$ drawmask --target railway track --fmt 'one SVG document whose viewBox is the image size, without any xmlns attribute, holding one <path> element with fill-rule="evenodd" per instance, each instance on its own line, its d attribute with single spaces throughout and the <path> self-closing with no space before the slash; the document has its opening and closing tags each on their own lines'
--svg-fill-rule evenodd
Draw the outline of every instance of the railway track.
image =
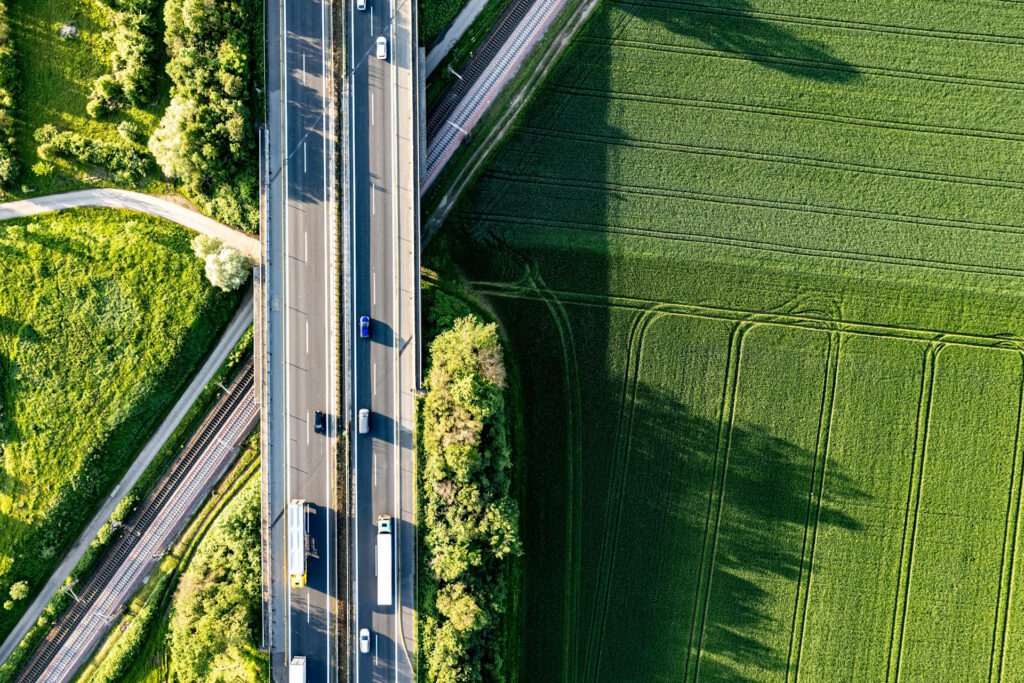
<svg viewBox="0 0 1024 683">
<path fill-rule="evenodd" d="M 155 488 L 126 523 L 119 536 L 97 568 L 81 587 L 76 601 L 59 618 L 17 679 L 18 683 L 34 683 L 48 679 L 48 671 L 81 622 L 87 617 L 101 595 L 113 583 L 119 588 L 128 588 L 122 583 L 131 583 L 120 570 L 155 524 L 163 532 L 181 518 L 184 502 L 170 498 L 186 476 L 190 475 L 201 455 L 214 444 L 217 436 L 246 400 L 253 401 L 254 367 L 251 357 L 178 456 Z M 114 615 L 101 615 L 104 619 L 112 621 Z"/>
<path fill-rule="evenodd" d="M 484 72 L 522 21 L 533 4 L 533 0 L 512 0 L 465 66 L 460 79 L 456 79 L 442 96 L 428 116 L 427 129 L 428 146 L 438 134 L 459 103 Z"/>
</svg>

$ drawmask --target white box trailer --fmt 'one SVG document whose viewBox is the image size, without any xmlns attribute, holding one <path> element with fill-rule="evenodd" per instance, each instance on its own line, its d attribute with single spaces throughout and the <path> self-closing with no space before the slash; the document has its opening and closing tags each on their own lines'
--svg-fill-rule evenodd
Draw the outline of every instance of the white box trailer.
<svg viewBox="0 0 1024 683">
<path fill-rule="evenodd" d="M 380 515 L 377 524 L 378 529 L 377 534 L 376 564 L 377 572 L 377 601 L 379 606 L 392 606 L 392 521 L 390 515 Z"/>
<path fill-rule="evenodd" d="M 305 586 L 307 573 L 306 564 L 306 501 L 297 499 L 290 502 L 288 512 L 288 569 L 291 587 L 296 589 Z"/>
<path fill-rule="evenodd" d="M 306 683 L 306 658 L 303 656 L 298 656 L 292 658 L 289 668 L 289 683 Z"/>
</svg>

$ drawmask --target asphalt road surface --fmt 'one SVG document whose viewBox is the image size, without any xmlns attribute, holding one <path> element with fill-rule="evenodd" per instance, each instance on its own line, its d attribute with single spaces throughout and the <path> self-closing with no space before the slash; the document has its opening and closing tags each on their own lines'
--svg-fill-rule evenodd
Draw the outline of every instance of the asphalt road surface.
<svg viewBox="0 0 1024 683">
<path fill-rule="evenodd" d="M 269 121 L 268 270 L 267 296 L 269 300 L 268 367 L 270 440 L 268 506 L 271 523 L 271 648 L 274 680 L 287 680 L 286 662 L 297 655 L 306 657 L 308 681 L 320 682 L 337 680 L 334 622 L 336 583 L 334 572 L 335 474 L 333 451 L 338 423 L 331 407 L 339 405 L 336 394 L 336 317 L 333 221 L 331 115 L 330 4 L 325 0 L 277 0 L 268 6 L 268 75 L 271 104 Z M 304 587 L 292 589 L 287 577 L 287 502 L 298 499 L 307 501 L 308 536 L 307 581 Z M 328 416 L 328 434 L 314 432 L 314 415 L 319 410 Z"/>
<path fill-rule="evenodd" d="M 395 5 L 396 0 L 368 0 L 365 11 L 350 5 L 351 102 L 350 137 L 352 216 L 351 244 L 353 301 L 353 436 L 356 516 L 351 537 L 354 573 L 355 632 L 367 627 L 371 633 L 370 651 L 362 655 L 354 648 L 354 677 L 356 681 L 411 681 L 411 621 L 402 627 L 403 610 L 410 611 L 413 579 L 411 516 L 402 517 L 403 487 L 412 487 L 407 466 L 403 483 L 403 464 L 411 464 L 411 432 L 399 420 L 403 390 L 398 373 L 400 352 L 411 339 L 402 340 L 400 291 L 405 263 L 401 261 L 398 216 L 402 214 L 399 157 L 412 151 L 412 139 L 403 139 L 400 123 L 403 103 L 395 100 L 399 67 L 408 70 L 408 55 L 413 42 L 401 13 L 409 11 L 409 5 Z M 392 606 L 379 606 L 377 601 L 376 520 L 382 513 L 394 517 L 392 583 Z M 358 434 L 358 410 L 370 410 L 369 434 Z M 369 339 L 359 338 L 358 318 L 365 315 L 371 319 Z M 376 41 L 381 35 L 387 39 L 387 58 L 378 59 Z M 397 29 L 393 13 L 399 11 Z"/>
</svg>

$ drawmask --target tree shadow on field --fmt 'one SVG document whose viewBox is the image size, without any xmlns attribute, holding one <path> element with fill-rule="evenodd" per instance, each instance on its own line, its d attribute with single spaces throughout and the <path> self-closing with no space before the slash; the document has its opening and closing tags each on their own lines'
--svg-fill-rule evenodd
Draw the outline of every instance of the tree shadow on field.
<svg viewBox="0 0 1024 683">
<path fill-rule="evenodd" d="M 855 80 L 860 75 L 856 67 L 834 55 L 824 43 L 802 37 L 782 25 L 760 19 L 750 14 L 754 8 L 744 0 L 735 0 L 726 7 L 704 6 L 691 6 L 674 11 L 669 19 L 663 7 L 634 4 L 618 5 L 625 11 L 649 23 L 659 23 L 676 34 L 693 38 L 713 49 L 736 54 L 760 65 L 792 76 L 825 82 L 844 83 Z"/>
<path fill-rule="evenodd" d="M 602 539 L 583 531 L 584 546 L 601 547 L 602 562 L 589 563 L 584 547 L 584 572 L 596 571 L 594 596 L 581 595 L 581 638 L 588 643 L 581 665 L 589 680 L 696 680 L 760 680 L 786 670 L 791 632 L 799 630 L 804 610 L 799 586 L 806 590 L 811 545 L 804 529 L 819 533 L 831 527 L 855 531 L 861 526 L 844 511 L 847 503 L 866 497 L 833 461 L 828 463 L 822 504 L 817 506 L 822 467 L 813 453 L 762 428 L 734 426 L 721 445 L 719 421 L 703 418 L 662 388 L 640 384 L 634 401 L 627 448 L 616 448 L 616 425 L 583 418 L 589 429 L 584 447 L 588 467 L 608 472 L 607 486 L 583 490 L 583 518 L 595 518 L 595 530 L 619 528 Z M 613 400 L 622 378 L 609 377 L 609 388 L 594 395 Z"/>
</svg>

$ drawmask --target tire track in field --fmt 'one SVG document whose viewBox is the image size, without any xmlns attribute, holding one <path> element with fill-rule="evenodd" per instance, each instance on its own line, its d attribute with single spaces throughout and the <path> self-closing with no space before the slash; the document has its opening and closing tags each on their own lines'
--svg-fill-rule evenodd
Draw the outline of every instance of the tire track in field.
<svg viewBox="0 0 1024 683">
<path fill-rule="evenodd" d="M 615 5 L 626 5 L 642 8 L 652 7 L 673 10 L 684 10 L 695 13 L 765 20 L 770 22 L 791 25 L 805 25 L 902 36 L 910 35 L 920 37 L 1001 45 L 1024 45 L 1024 37 L 1011 35 L 969 31 L 954 31 L 876 22 L 859 21 L 809 15 L 803 15 L 738 8 L 718 7 L 700 3 L 651 1 L 641 3 L 634 0 L 615 0 Z"/>
<path fill-rule="evenodd" d="M 901 661 L 905 633 L 906 615 L 908 610 L 914 546 L 916 539 L 921 494 L 923 487 L 927 441 L 935 377 L 935 366 L 944 344 L 929 344 L 923 360 L 923 371 L 917 423 L 915 433 L 915 444 L 908 484 L 908 491 L 895 599 L 886 674 L 886 681 L 899 681 Z"/>
<path fill-rule="evenodd" d="M 1003 349 L 1024 352 L 1024 336 L 984 335 L 882 324 L 845 321 L 808 315 L 768 311 L 753 311 L 703 305 L 668 302 L 631 297 L 600 295 L 562 290 L 552 290 L 563 302 L 578 306 L 613 307 L 632 310 L 647 310 L 656 306 L 662 312 L 702 319 L 739 323 L 744 321 L 761 325 L 821 330 L 836 330 L 848 335 L 899 339 L 929 343 L 940 343 L 945 346 L 959 346 L 990 349 Z M 533 291 L 512 283 L 487 281 L 474 281 L 472 286 L 493 296 L 513 299 L 538 300 Z"/>
<path fill-rule="evenodd" d="M 1005 655 L 1006 638 L 1011 600 L 1016 548 L 1020 519 L 1022 490 L 1024 486 L 1024 451 L 1022 447 L 1022 427 L 1024 427 L 1024 354 L 1018 354 L 1018 360 L 1022 363 L 1017 423 L 1014 440 L 1014 454 L 1011 471 L 1000 571 L 1000 582 L 997 590 L 996 611 L 993 627 L 992 644 L 988 679 L 990 683 L 1002 680 Z"/>
<path fill-rule="evenodd" d="M 687 55 L 748 62 L 791 66 L 852 76 L 867 75 L 921 82 L 933 82 L 942 84 L 1013 91 L 1024 91 L 1024 82 L 1007 79 L 986 78 L 873 66 L 865 64 L 849 63 L 740 51 L 672 45 L 650 41 L 619 39 L 603 39 L 599 41 L 582 35 L 579 40 L 586 43 L 628 48 L 649 52 Z"/>
<path fill-rule="evenodd" d="M 793 618 L 785 681 L 798 681 L 811 584 L 816 536 L 820 520 L 829 443 L 834 414 L 835 396 L 839 361 L 841 356 L 842 336 L 838 331 L 829 333 L 829 345 L 819 413 L 819 421 L 805 522 L 804 533 L 794 606 Z"/>
<path fill-rule="evenodd" d="M 662 230 L 566 221 L 528 219 L 512 216 L 493 215 L 485 217 L 477 216 L 478 220 L 509 224 L 519 228 L 525 225 L 545 228 L 558 227 L 563 229 L 602 235 L 617 234 L 707 245 L 729 246 L 771 253 L 827 258 L 845 261 L 915 267 L 954 272 L 963 274 L 1020 277 L 1024 276 L 1024 269 L 995 266 L 979 266 L 963 263 L 905 257 L 850 251 L 801 247 L 763 241 L 721 237 L 689 232 L 673 232 Z"/>
<path fill-rule="evenodd" d="M 957 218 L 942 218 L 912 214 L 876 211 L 824 204 L 803 203 L 738 195 L 637 185 L 607 181 L 593 181 L 535 174 L 528 176 L 519 176 L 500 171 L 486 171 L 483 177 L 501 180 L 509 184 L 538 185 L 546 187 L 581 188 L 659 198 L 679 199 L 726 205 L 789 211 L 834 217 L 838 216 L 920 226 L 974 231 L 997 234 L 1024 235 L 1024 225 L 979 221 Z M 459 213 L 466 218 L 483 217 L 511 218 L 510 214 L 487 212 Z M 600 226 L 604 223 L 589 222 L 585 225 Z M 558 223 L 558 220 L 544 220 L 545 224 Z M 630 229 L 631 226 L 618 225 L 619 229 Z M 535 219 L 523 217 L 522 221 L 528 222 Z M 654 228 L 643 228 L 649 231 L 660 231 Z M 669 234 L 681 233 L 660 230 Z"/>
<path fill-rule="evenodd" d="M 533 136 L 561 140 L 583 141 L 619 147 L 653 150 L 701 156 L 739 159 L 842 171 L 878 176 L 920 180 L 953 184 L 1016 190 L 1024 190 L 1024 182 L 987 177 L 902 168 L 833 160 L 816 157 L 782 154 L 740 149 L 674 142 L 669 142 L 633 137 L 627 138 L 556 129 L 546 129 L 527 125 L 520 128 L 521 133 Z"/>
<path fill-rule="evenodd" d="M 566 85 L 554 82 L 546 86 L 553 91 L 565 91 L 589 98 L 660 104 L 680 107 L 756 114 L 786 118 L 820 121 L 862 127 L 907 131 L 917 133 L 1017 142 L 1024 142 L 1024 133 L 1003 130 L 936 125 L 926 123 L 853 116 L 809 110 L 742 103 L 720 100 L 690 98 L 668 95 L 635 93 L 623 91 L 603 90 L 577 85 Z"/>
<path fill-rule="evenodd" d="M 623 513 L 626 478 L 628 474 L 636 396 L 640 377 L 644 338 L 652 322 L 658 318 L 656 312 L 652 310 L 638 314 L 630 330 L 627 353 L 626 374 L 624 378 L 616 436 L 615 460 L 612 465 L 605 506 L 606 520 L 600 557 L 594 616 L 591 625 L 591 633 L 588 639 L 584 663 L 584 681 L 598 681 L 611 593 L 609 586 L 614 574 L 616 552 Z"/>
<path fill-rule="evenodd" d="M 697 584 L 684 672 L 684 681 L 691 680 L 695 682 L 699 679 L 700 660 L 710 599 L 721 518 L 724 502 L 728 465 L 728 455 L 732 437 L 734 411 L 739 380 L 743 341 L 747 331 L 753 326 L 746 322 L 739 322 L 732 330 L 726 368 L 714 465 L 709 493 L 704 542 L 702 546 Z M 690 678 L 691 659 L 693 663 L 693 674 Z"/>
<path fill-rule="evenodd" d="M 563 636 L 563 680 L 577 680 L 579 637 L 580 596 L 578 579 L 581 575 L 581 538 L 582 498 L 581 476 L 582 458 L 580 409 L 582 405 L 577 358 L 570 320 L 562 303 L 554 293 L 546 286 L 535 265 L 531 264 L 527 266 L 526 279 L 538 299 L 545 304 L 553 321 L 560 340 L 567 383 L 568 452 L 570 461 L 567 471 L 569 493 L 567 507 L 566 534 L 565 618 Z"/>
</svg>

